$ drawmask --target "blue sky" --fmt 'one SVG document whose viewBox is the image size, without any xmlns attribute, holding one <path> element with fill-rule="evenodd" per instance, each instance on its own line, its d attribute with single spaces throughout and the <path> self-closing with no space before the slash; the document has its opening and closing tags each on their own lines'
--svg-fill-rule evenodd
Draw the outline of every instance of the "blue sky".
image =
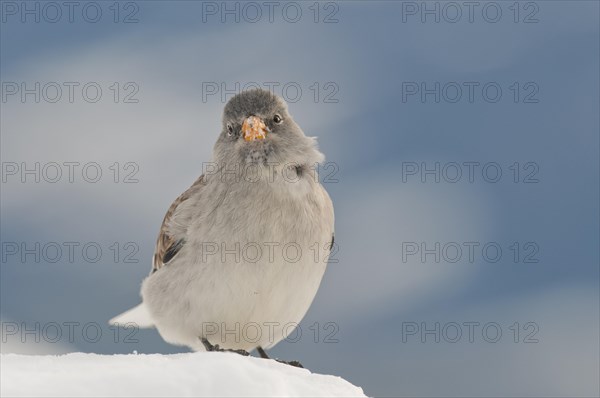
<svg viewBox="0 0 600 398">
<path fill-rule="evenodd" d="M 120 4 L 116 24 L 113 2 L 92 3 L 103 12 L 97 23 L 88 22 L 77 7 L 70 23 L 65 8 L 60 21 L 40 2 L 40 22 L 30 13 L 22 23 L 23 2 L 2 2 L 0 61 L 3 100 L 0 115 L 3 174 L 10 165 L 80 162 L 78 168 L 95 161 L 104 174 L 98 183 L 87 182 L 77 170 L 72 184 L 65 177 L 54 183 L 7 173 L 1 195 L 3 256 L 10 244 L 59 242 L 97 243 L 104 251 L 99 262 L 86 261 L 79 253 L 71 264 L 64 255 L 57 263 L 9 254 L 1 265 L 1 316 L 3 323 L 98 322 L 106 337 L 93 344 L 82 338 L 50 344 L 33 344 L 33 352 L 87 351 L 105 353 L 185 351 L 162 342 L 155 330 L 137 332 L 138 343 L 114 342 L 106 320 L 139 301 L 139 286 L 149 269 L 156 234 L 166 208 L 202 171 L 220 128 L 222 97 L 202 92 L 208 83 L 231 89 L 251 83 L 270 84 L 289 101 L 290 112 L 308 135 L 316 135 L 338 181 L 324 183 L 335 204 L 339 262 L 329 266 L 319 292 L 301 327 L 305 337 L 296 343 L 281 343 L 272 350 L 277 357 L 298 359 L 312 370 L 341 375 L 373 395 L 436 396 L 598 395 L 599 271 L 599 5 L 592 1 L 482 2 L 470 13 L 458 2 L 462 17 L 454 22 L 456 8 L 443 2 L 400 2 L 278 3 L 271 23 L 265 6 L 258 2 L 262 17 L 254 23 L 253 9 L 238 3 L 239 21 L 230 13 L 222 23 L 220 12 L 237 3 L 141 1 Z M 459 324 L 464 335 L 455 343 L 407 334 L 412 324 L 433 328 Z M 478 335 L 469 343 L 464 322 L 499 324 L 503 337 L 495 344 Z M 441 260 L 404 252 L 412 244 L 433 248 L 439 242 Z M 336 323 L 338 343 L 323 343 L 324 323 Z M 39 81 L 41 102 L 10 89 L 34 86 Z M 103 89 L 98 102 L 87 101 L 82 88 L 87 84 Z M 127 242 L 134 242 L 136 263 L 122 263 Z M 497 263 L 480 250 L 484 246 L 503 250 Z M 11 335 L 3 350 L 24 351 Z M 317 321 L 322 332 L 315 344 L 310 326 Z M 464 250 L 458 262 L 451 261 L 456 244 Z M 54 99 L 52 81 L 62 88 L 61 100 Z M 77 83 L 70 103 L 65 82 Z M 467 256 L 468 241 L 476 245 L 473 262 Z M 117 241 L 121 256 L 116 262 L 110 246 Z M 440 181 L 422 171 L 434 169 L 440 167 Z M 522 342 L 537 326 L 536 343 Z M 138 183 L 122 182 L 131 171 Z M 458 164 L 462 176 L 453 183 L 454 173 Z M 440 14 L 420 14 L 437 6 Z M 122 23 L 129 13 L 138 22 Z M 114 163 L 121 172 L 114 183 Z M 466 164 L 474 167 L 472 182 Z M 421 98 L 421 89 L 434 90 Z"/>
</svg>

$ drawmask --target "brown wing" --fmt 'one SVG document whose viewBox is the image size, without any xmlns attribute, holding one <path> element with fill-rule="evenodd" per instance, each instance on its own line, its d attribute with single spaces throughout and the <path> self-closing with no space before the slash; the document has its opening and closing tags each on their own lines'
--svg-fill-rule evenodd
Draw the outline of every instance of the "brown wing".
<svg viewBox="0 0 600 398">
<path fill-rule="evenodd" d="M 184 245 L 186 241 L 182 238 L 177 240 L 168 234 L 168 225 L 178 206 L 187 199 L 203 185 L 204 177 L 202 174 L 193 184 L 172 203 L 166 213 L 162 223 L 157 241 L 155 251 L 153 258 L 153 263 L 152 274 L 170 261 Z"/>
</svg>

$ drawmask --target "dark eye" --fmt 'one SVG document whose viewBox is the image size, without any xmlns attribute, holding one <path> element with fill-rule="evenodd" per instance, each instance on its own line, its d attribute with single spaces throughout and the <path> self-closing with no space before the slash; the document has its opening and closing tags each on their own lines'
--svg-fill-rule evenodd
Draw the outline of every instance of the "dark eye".
<svg viewBox="0 0 600 398">
<path fill-rule="evenodd" d="M 228 136 L 232 136 L 233 134 L 233 126 L 230 124 L 227 125 L 228 132 L 227 134 Z"/>
<path fill-rule="evenodd" d="M 276 113 L 273 119 L 273 120 L 276 124 L 280 124 L 283 120 L 281 116 L 277 114 Z"/>
</svg>

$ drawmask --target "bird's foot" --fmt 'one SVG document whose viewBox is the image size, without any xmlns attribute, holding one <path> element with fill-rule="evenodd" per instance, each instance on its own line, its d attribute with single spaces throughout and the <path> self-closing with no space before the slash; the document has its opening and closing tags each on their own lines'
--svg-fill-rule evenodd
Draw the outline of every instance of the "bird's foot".
<svg viewBox="0 0 600 398">
<path fill-rule="evenodd" d="M 277 362 L 289 365 L 294 367 L 303 368 L 304 368 L 302 364 L 298 361 L 292 360 L 294 361 L 285 361 L 277 359 L 275 359 Z"/>
<path fill-rule="evenodd" d="M 277 362 L 300 368 L 304 368 L 300 362 L 298 361 L 285 361 L 277 359 L 275 359 Z M 258 346 L 257 349 L 258 352 L 262 359 L 271 359 L 262 347 Z"/>
<path fill-rule="evenodd" d="M 238 350 L 232 349 L 225 349 L 227 350 L 222 350 L 228 352 L 233 352 L 243 356 L 250 356 L 250 353 L 245 350 L 241 349 L 236 349 Z"/>
<path fill-rule="evenodd" d="M 205 338 L 200 338 L 200 339 L 206 350 L 206 351 L 210 352 L 217 351 L 222 351 L 219 347 L 217 343 L 217 345 L 213 345 Z"/>
<path fill-rule="evenodd" d="M 201 338 L 201 341 L 205 348 L 207 352 L 233 352 L 243 356 L 249 356 L 250 354 L 246 351 L 241 349 L 237 350 L 233 349 L 222 349 L 218 344 L 214 345 L 209 342 L 206 338 Z"/>
</svg>

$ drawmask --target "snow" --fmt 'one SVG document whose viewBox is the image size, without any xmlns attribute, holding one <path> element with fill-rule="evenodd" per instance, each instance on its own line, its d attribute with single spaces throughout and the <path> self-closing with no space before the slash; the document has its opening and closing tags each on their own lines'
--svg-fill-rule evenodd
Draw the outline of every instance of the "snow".
<svg viewBox="0 0 600 398">
<path fill-rule="evenodd" d="M 200 352 L 168 355 L 156 354 L 103 355 L 80 353 L 61 355 L 30 355 L 0 354 L 1 376 L 0 396 L 7 396 L 156 396 L 326 396 L 365 397 L 362 389 L 339 377 L 312 373 L 306 369 L 297 368 L 271 360 L 252 357 L 245 357 L 232 353 Z"/>
</svg>

